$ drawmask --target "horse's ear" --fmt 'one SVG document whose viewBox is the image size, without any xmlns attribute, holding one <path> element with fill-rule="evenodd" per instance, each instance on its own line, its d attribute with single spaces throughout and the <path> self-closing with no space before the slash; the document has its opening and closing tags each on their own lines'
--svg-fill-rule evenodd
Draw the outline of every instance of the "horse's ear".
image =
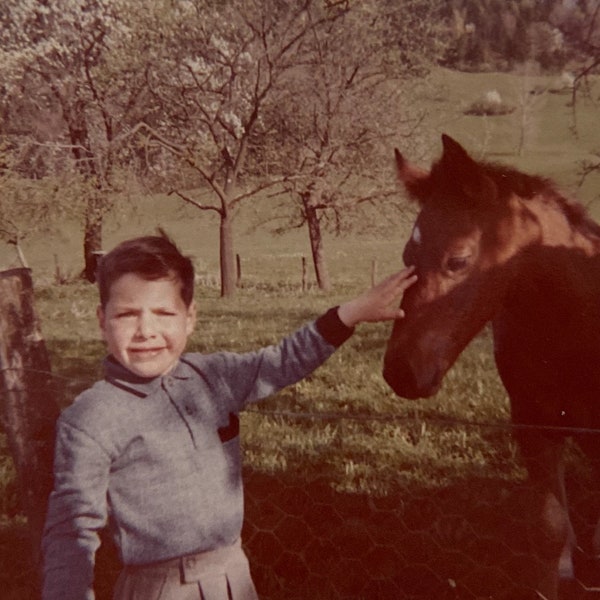
<svg viewBox="0 0 600 600">
<path fill-rule="evenodd" d="M 443 155 L 441 160 L 446 164 L 451 165 L 454 169 L 458 168 L 462 171 L 471 168 L 476 168 L 476 163 L 469 155 L 465 149 L 456 141 L 446 134 L 442 134 Z"/>
<path fill-rule="evenodd" d="M 420 200 L 424 198 L 424 184 L 427 180 L 429 176 L 429 172 L 406 161 L 403 156 L 397 148 L 394 149 L 397 173 L 400 181 L 402 182 L 410 194 Z"/>
<path fill-rule="evenodd" d="M 452 173 L 452 181 L 460 187 L 462 194 L 468 199 L 477 203 L 494 201 L 497 197 L 497 189 L 495 184 L 482 168 L 467 152 L 461 145 L 448 135 L 442 134 L 443 153 L 440 163 L 445 172 Z"/>
</svg>

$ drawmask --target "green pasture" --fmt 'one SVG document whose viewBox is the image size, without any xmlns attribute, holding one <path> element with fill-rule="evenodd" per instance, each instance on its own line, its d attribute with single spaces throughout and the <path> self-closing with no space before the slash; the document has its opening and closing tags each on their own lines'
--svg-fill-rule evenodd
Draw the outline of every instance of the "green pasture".
<svg viewBox="0 0 600 600">
<path fill-rule="evenodd" d="M 419 505 L 423 494 L 439 494 L 451 489 L 454 501 L 469 503 L 472 482 L 490 482 L 495 501 L 477 487 L 485 503 L 504 502 L 510 486 L 520 484 L 524 476 L 508 432 L 508 402 L 493 365 L 490 331 L 484 330 L 461 356 L 434 399 L 410 402 L 395 397 L 381 378 L 382 359 L 390 324 L 362 324 L 353 338 L 311 377 L 246 412 L 243 418 L 243 440 L 249 480 L 290 481 L 300 488 L 318 480 L 345 502 L 361 497 L 373 502 L 401 498 L 394 506 Z M 153 232 L 158 225 L 164 227 L 193 258 L 197 269 L 199 318 L 189 350 L 207 352 L 224 349 L 242 351 L 277 341 L 282 335 L 370 285 L 373 267 L 379 279 L 402 265 L 401 254 L 410 226 L 411 211 L 390 217 L 382 213 L 379 232 L 325 237 L 327 259 L 335 289 L 326 295 L 314 287 L 307 232 L 297 230 L 277 237 L 262 224 L 271 213 L 272 201 L 262 198 L 243 207 L 236 222 L 235 239 L 242 266 L 241 286 L 235 299 L 219 298 L 218 255 L 218 223 L 213 215 L 185 206 L 173 196 L 148 197 L 142 194 L 121 204 L 106 221 L 105 248 L 129 237 Z M 450 133 L 477 157 L 505 161 L 522 169 L 555 178 L 558 184 L 578 196 L 598 216 L 599 177 L 590 178 L 579 188 L 580 161 L 597 159 L 600 109 L 590 98 L 577 104 L 578 136 L 574 135 L 571 99 L 565 92 L 536 94 L 523 154 L 516 156 L 519 137 L 519 111 L 496 117 L 465 116 L 463 110 L 488 90 L 497 90 L 505 102 L 517 107 L 527 89 L 551 84 L 555 78 L 527 78 L 503 74 L 462 74 L 439 69 L 430 84 L 418 90 L 419 100 L 426 108 L 423 165 L 440 153 L 439 133 Z M 99 376 L 98 366 L 104 352 L 95 321 L 96 289 L 76 279 L 81 265 L 81 230 L 70 222 L 56 225 L 56 231 L 41 239 L 26 240 L 23 248 L 32 268 L 38 309 L 53 368 L 53 393 L 63 407 Z M 0 446 L 0 585 L 9 598 L 29 598 L 30 583 L 23 520 L 20 514 L 12 464 L 4 446 Z M 0 247 L 0 266 L 15 266 L 12 247 Z M 308 261 L 308 289 L 302 290 L 302 256 Z M 460 523 L 451 526 L 450 538 L 465 529 L 466 517 L 456 517 Z M 250 534 L 258 510 L 252 493 L 249 515 Z M 277 589 L 277 582 L 264 575 L 261 580 L 264 589 Z M 56 269 L 68 277 L 64 285 L 54 283 Z M 390 159 L 389 177 L 395 176 Z"/>
</svg>

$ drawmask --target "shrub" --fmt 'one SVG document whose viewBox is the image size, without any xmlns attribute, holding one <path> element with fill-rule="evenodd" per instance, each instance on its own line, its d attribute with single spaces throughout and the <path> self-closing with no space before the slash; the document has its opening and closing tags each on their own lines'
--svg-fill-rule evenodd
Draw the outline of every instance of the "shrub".
<svg viewBox="0 0 600 600">
<path fill-rule="evenodd" d="M 515 107 L 505 103 L 497 90 L 491 90 L 486 92 L 483 96 L 471 104 L 463 113 L 467 115 L 480 116 L 496 116 L 510 114 L 515 110 Z"/>
</svg>

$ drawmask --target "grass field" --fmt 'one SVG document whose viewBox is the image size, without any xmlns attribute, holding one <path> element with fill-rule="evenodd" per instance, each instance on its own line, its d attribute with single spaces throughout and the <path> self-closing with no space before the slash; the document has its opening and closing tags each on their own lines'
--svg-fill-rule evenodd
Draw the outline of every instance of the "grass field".
<svg viewBox="0 0 600 600">
<path fill-rule="evenodd" d="M 507 429 L 508 402 L 493 365 L 490 331 L 484 330 L 462 355 L 434 399 L 410 402 L 396 398 L 381 379 L 381 364 L 390 325 L 362 325 L 354 337 L 310 378 L 245 413 L 243 420 L 247 499 L 245 538 L 259 589 L 264 598 L 516 598 L 513 586 L 528 562 L 515 540 L 514 529 L 521 527 L 519 498 L 524 476 Z M 197 295 L 200 317 L 189 348 L 196 351 L 244 350 L 271 343 L 320 312 L 370 285 L 373 260 L 380 278 L 399 267 L 409 224 L 375 234 L 325 239 L 334 291 L 330 294 L 301 289 L 301 256 L 309 257 L 307 234 L 302 230 L 276 237 L 255 224 L 270 210 L 267 200 L 241 212 L 236 227 L 236 250 L 242 258 L 242 286 L 234 299 L 221 300 L 218 288 L 218 223 L 210 216 L 180 205 L 173 197 L 139 197 L 130 208 L 117 211 L 107 222 L 106 247 L 133 235 L 151 232 L 161 224 L 195 260 L 199 283 Z M 419 100 L 429 106 L 424 162 L 440 153 L 439 132 L 449 132 L 475 154 L 555 178 L 565 189 L 572 190 L 600 216 L 599 179 L 590 179 L 578 190 L 578 164 L 598 152 L 598 107 L 586 100 L 579 113 L 580 136 L 573 137 L 569 95 L 548 93 L 535 97 L 524 154 L 516 156 L 520 131 L 518 111 L 502 117 L 464 116 L 464 109 L 486 91 L 497 90 L 506 102 L 517 106 L 527 88 L 552 81 L 495 74 L 459 74 L 441 70 Z M 98 364 L 104 352 L 95 321 L 96 291 L 75 278 L 80 264 L 80 232 L 67 222 L 48 239 L 28 241 L 23 247 L 33 269 L 37 307 L 53 365 L 53 390 L 63 407 L 99 376 Z M 24 523 L 20 515 L 12 465 L 5 448 L 0 448 L 0 584 L 3 598 L 28 600 L 34 596 Z M 100 556 L 98 598 L 108 598 L 115 560 L 108 549 Z M 56 266 L 72 277 L 66 285 L 52 285 Z M 0 265 L 14 265 L 11 247 L 0 248 Z M 579 482 L 588 476 L 574 450 L 572 461 Z"/>
</svg>

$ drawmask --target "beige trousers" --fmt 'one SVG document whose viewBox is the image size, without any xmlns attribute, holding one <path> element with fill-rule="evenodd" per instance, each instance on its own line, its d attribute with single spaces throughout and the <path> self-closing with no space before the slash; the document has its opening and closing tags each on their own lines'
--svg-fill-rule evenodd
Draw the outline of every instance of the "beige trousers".
<svg viewBox="0 0 600 600">
<path fill-rule="evenodd" d="M 119 576 L 113 596 L 114 600 L 258 600 L 258 596 L 252 581 L 247 558 L 239 540 L 231 546 L 150 565 L 140 566 L 126 566 Z"/>
</svg>

